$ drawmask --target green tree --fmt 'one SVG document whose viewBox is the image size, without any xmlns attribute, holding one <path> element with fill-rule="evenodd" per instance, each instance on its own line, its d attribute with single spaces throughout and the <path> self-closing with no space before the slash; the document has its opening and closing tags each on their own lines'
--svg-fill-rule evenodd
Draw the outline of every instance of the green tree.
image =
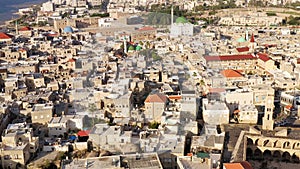
<svg viewBox="0 0 300 169">
<path fill-rule="evenodd" d="M 155 121 L 150 123 L 149 122 L 148 128 L 151 129 L 158 129 L 158 128 L 160 124 L 161 123 L 159 123 Z"/>
</svg>

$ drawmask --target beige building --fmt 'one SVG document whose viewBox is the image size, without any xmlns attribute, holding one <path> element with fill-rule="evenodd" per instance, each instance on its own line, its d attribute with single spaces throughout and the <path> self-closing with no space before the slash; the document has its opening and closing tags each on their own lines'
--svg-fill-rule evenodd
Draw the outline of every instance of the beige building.
<svg viewBox="0 0 300 169">
<path fill-rule="evenodd" d="M 29 127 L 29 125 L 25 123 L 19 123 L 15 124 L 9 124 L 6 130 L 3 132 L 0 152 L 2 165 L 2 168 L 9 168 L 14 169 L 19 167 L 24 168 L 25 168 L 27 163 L 31 157 L 33 157 L 37 153 L 39 145 L 39 141 L 38 137 L 33 137 L 33 129 Z"/>
<path fill-rule="evenodd" d="M 268 71 L 276 69 L 275 63 L 267 54 L 259 53 L 255 55 L 253 54 L 238 54 L 230 55 L 210 56 L 205 56 L 204 58 L 206 62 L 206 65 L 211 68 L 222 69 L 245 70 L 243 71 L 246 73 L 259 70 L 260 69 L 265 70 L 261 72 L 257 72 L 260 74 L 266 73 Z"/>
<path fill-rule="evenodd" d="M 18 30 L 19 35 L 21 35 L 27 37 L 31 37 L 33 34 L 32 29 L 29 27 L 26 26 Z"/>
<path fill-rule="evenodd" d="M 153 40 L 156 37 L 157 31 L 155 28 L 149 27 L 142 27 L 131 34 L 131 37 L 133 41 L 149 40 Z"/>
<path fill-rule="evenodd" d="M 253 86 L 251 87 L 253 94 L 253 99 L 254 99 L 253 101 L 254 105 L 258 106 L 261 105 L 259 106 L 264 106 L 266 102 L 266 99 L 267 95 L 274 95 L 274 91 L 275 92 L 273 88 L 269 85 L 265 84 L 261 85 L 259 85 Z"/>
<path fill-rule="evenodd" d="M 72 19 L 62 19 L 60 20 L 54 20 L 54 28 L 57 32 L 58 31 L 62 32 L 65 27 L 67 26 L 76 27 L 76 21 Z"/>
<path fill-rule="evenodd" d="M 149 122 L 152 121 L 160 122 L 162 115 L 166 107 L 168 99 L 167 98 L 164 94 L 157 93 L 159 94 L 153 94 L 148 96 L 145 101 L 145 112 L 144 112 L 146 120 L 147 121 Z"/>
<path fill-rule="evenodd" d="M 29 91 L 33 91 L 39 88 L 47 86 L 45 84 L 45 83 L 43 75 L 41 74 L 35 73 L 37 74 L 32 74 L 26 75 L 26 82 L 25 82 L 27 87 Z"/>
<path fill-rule="evenodd" d="M 255 15 L 234 15 L 221 17 L 220 21 L 217 23 L 221 25 L 236 26 L 243 26 L 247 25 L 252 26 L 267 26 L 278 25 L 282 23 L 283 17 L 273 16 L 267 16 L 266 13 L 257 13 L 256 11 Z"/>
<path fill-rule="evenodd" d="M 51 104 L 35 104 L 32 109 L 31 114 L 32 123 L 39 123 L 43 124 L 47 123 L 51 120 L 53 112 L 53 105 Z"/>
<path fill-rule="evenodd" d="M 159 78 L 160 70 L 153 68 L 147 68 L 149 69 L 143 70 L 143 73 L 145 77 L 145 79 L 156 82 L 159 82 Z"/>
<path fill-rule="evenodd" d="M 243 123 L 256 124 L 258 119 L 258 111 L 254 105 L 252 104 L 248 104 L 250 105 L 239 105 L 239 108 L 237 112 L 239 114 L 237 115 L 238 121 L 239 123 Z"/>
<path fill-rule="evenodd" d="M 116 99 L 113 100 L 115 107 L 115 117 L 130 117 L 130 111 L 131 111 L 133 107 L 132 104 L 132 96 L 131 92 L 129 92 L 121 96 Z"/>
<path fill-rule="evenodd" d="M 9 67 L 8 70 L 10 73 L 20 74 L 33 72 L 37 72 L 37 65 L 33 64 L 29 64 L 31 65 L 24 65 Z"/>
<path fill-rule="evenodd" d="M 226 103 L 229 104 L 236 104 L 240 105 L 240 104 L 242 105 L 247 104 L 245 105 L 252 104 L 253 104 L 253 92 L 251 91 L 249 91 L 241 89 L 242 90 L 238 90 L 231 92 L 227 92 L 225 96 Z"/>
<path fill-rule="evenodd" d="M 7 68 L 0 68 L 0 79 L 5 80 L 7 77 L 7 75 L 8 71 L 7 73 Z"/>
</svg>

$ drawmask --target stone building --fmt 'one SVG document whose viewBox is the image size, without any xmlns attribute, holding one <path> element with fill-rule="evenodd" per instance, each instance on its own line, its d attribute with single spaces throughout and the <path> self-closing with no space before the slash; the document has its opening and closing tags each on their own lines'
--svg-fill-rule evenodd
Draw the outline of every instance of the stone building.
<svg viewBox="0 0 300 169">
<path fill-rule="evenodd" d="M 149 95 L 146 99 L 145 102 L 145 110 L 144 114 L 145 114 L 146 121 L 151 122 L 149 121 L 154 121 L 159 122 L 161 119 L 163 113 L 167 105 L 168 100 L 166 96 L 163 94 L 158 93 L 158 94 Z"/>
<path fill-rule="evenodd" d="M 13 169 L 18 168 L 25 168 L 26 165 L 30 158 L 35 156 L 38 151 L 39 143 L 39 138 L 37 137 L 33 137 L 33 130 L 30 126 L 29 124 L 23 123 L 17 123 L 15 124 L 10 124 L 4 132 L 2 136 L 2 141 L 0 144 L 1 149 L 0 150 L 2 168 L 9 168 Z"/>
</svg>

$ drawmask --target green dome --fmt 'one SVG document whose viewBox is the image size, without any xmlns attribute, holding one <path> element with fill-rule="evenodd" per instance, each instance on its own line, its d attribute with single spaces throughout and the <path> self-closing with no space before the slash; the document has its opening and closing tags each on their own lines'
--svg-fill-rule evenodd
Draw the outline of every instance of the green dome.
<svg viewBox="0 0 300 169">
<path fill-rule="evenodd" d="M 246 42 L 245 38 L 243 37 L 240 38 L 236 41 L 241 43 L 243 42 Z"/>
<path fill-rule="evenodd" d="M 176 19 L 176 23 L 188 23 L 188 21 L 183 17 L 179 17 Z"/>
<path fill-rule="evenodd" d="M 136 49 L 138 51 L 139 51 L 143 48 L 141 46 L 137 46 Z"/>
<path fill-rule="evenodd" d="M 127 49 L 130 50 L 135 50 L 134 46 L 131 46 Z"/>
</svg>

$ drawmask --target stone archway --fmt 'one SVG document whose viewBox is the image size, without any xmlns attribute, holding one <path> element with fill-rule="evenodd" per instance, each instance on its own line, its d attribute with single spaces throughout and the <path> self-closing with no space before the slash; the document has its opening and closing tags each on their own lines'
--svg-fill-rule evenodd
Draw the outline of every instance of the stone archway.
<svg viewBox="0 0 300 169">
<path fill-rule="evenodd" d="M 290 162 L 291 158 L 291 156 L 289 152 L 284 152 L 282 155 L 282 161 L 289 162 Z"/>
<path fill-rule="evenodd" d="M 254 143 L 252 139 L 251 138 L 247 138 L 247 145 L 249 146 L 254 145 Z"/>
<path fill-rule="evenodd" d="M 272 159 L 272 154 L 270 150 L 265 150 L 263 153 L 263 158 L 266 159 Z"/>
<path fill-rule="evenodd" d="M 253 157 L 253 150 L 251 148 L 247 148 L 246 151 L 246 158 L 248 159 L 252 159 Z"/>
<path fill-rule="evenodd" d="M 281 159 L 282 157 L 280 151 L 277 151 L 277 150 L 273 152 L 273 158 L 277 159 Z"/>
<path fill-rule="evenodd" d="M 253 156 L 255 159 L 262 159 L 263 155 L 262 151 L 259 149 L 255 149 Z"/>
<path fill-rule="evenodd" d="M 298 156 L 294 153 L 291 158 L 291 161 L 294 163 L 299 163 L 300 161 Z"/>
</svg>

